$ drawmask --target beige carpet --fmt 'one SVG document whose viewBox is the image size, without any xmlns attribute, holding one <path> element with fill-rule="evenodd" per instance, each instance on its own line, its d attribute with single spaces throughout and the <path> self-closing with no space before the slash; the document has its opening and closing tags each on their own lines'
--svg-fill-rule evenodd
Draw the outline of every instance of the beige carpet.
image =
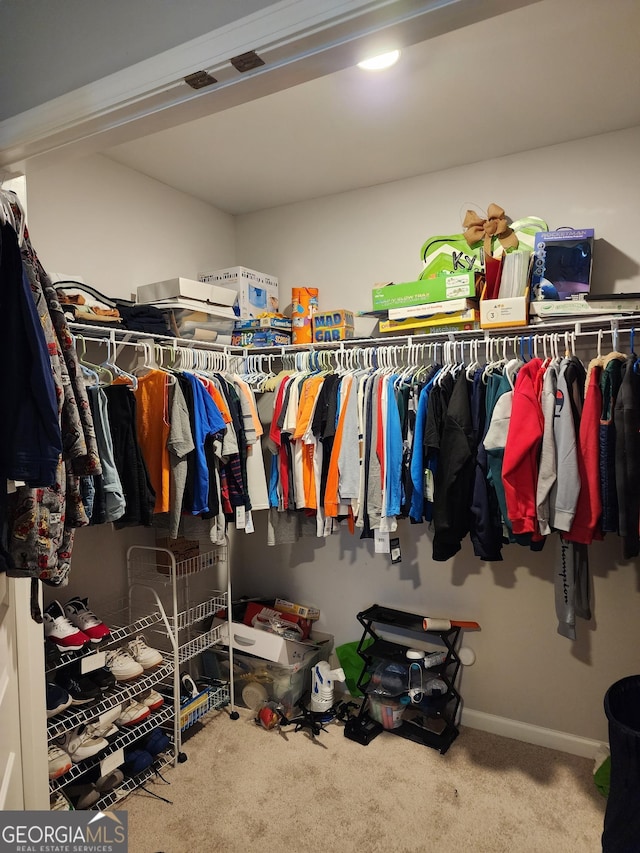
<svg viewBox="0 0 640 853">
<path fill-rule="evenodd" d="M 167 771 L 168 786 L 156 781 L 149 788 L 174 802 L 171 806 L 137 791 L 117 807 L 129 811 L 130 853 L 269 853 L 426 853 L 433 851 L 491 853 L 589 853 L 601 850 L 600 838 L 606 802 L 593 786 L 592 761 L 465 728 L 445 755 L 385 731 L 366 747 L 344 737 L 342 723 L 332 723 L 316 742 L 290 727 L 283 734 L 258 728 L 248 710 L 235 722 L 222 711 L 208 718 L 203 728 L 184 745 L 189 761 Z"/>
</svg>

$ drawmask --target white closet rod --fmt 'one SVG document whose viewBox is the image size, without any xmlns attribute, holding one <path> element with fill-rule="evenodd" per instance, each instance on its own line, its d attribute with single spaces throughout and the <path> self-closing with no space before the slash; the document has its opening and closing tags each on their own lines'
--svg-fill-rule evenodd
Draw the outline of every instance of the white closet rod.
<svg viewBox="0 0 640 853">
<path fill-rule="evenodd" d="M 637 324 L 640 332 L 640 316 L 619 315 L 614 317 L 582 318 L 571 323 L 563 322 L 554 322 L 510 329 L 480 329 L 436 334 L 387 336 L 383 338 L 361 338 L 338 341 L 255 348 L 248 348 L 120 329 L 74 323 L 69 324 L 73 334 L 85 340 L 101 343 L 117 341 L 118 348 L 125 346 L 141 348 L 144 343 L 154 344 L 172 352 L 197 349 L 245 359 L 252 355 L 277 356 L 322 350 L 339 351 L 356 348 L 365 349 L 403 346 L 409 350 L 425 344 L 441 345 L 447 342 L 457 342 L 463 347 L 467 341 L 493 341 L 495 345 L 526 343 L 531 346 L 541 345 L 550 334 L 571 335 L 574 341 L 589 337 L 611 336 L 613 346 L 616 350 L 619 333 L 634 333 Z"/>
</svg>

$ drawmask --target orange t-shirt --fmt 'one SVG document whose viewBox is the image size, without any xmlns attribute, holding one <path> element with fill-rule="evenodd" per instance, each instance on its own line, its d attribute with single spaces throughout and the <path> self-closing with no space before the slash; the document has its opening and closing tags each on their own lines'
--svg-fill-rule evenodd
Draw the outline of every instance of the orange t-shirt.
<svg viewBox="0 0 640 853">
<path fill-rule="evenodd" d="M 168 374 L 159 370 L 153 370 L 138 378 L 138 386 L 135 392 L 137 407 L 137 435 L 140 446 L 156 496 L 154 513 L 169 512 L 170 467 L 167 443 L 169 435 L 168 406 Z"/>
</svg>

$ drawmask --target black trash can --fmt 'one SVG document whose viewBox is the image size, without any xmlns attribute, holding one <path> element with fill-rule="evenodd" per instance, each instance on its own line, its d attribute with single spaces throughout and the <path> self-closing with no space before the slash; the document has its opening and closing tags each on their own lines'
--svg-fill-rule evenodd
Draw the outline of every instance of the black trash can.
<svg viewBox="0 0 640 853">
<path fill-rule="evenodd" d="M 608 722 L 611 757 L 611 771 L 610 788 L 606 809 L 602 839 L 603 853 L 640 853 L 640 674 L 621 679 L 614 683 L 605 693 L 604 706 Z"/>
</svg>

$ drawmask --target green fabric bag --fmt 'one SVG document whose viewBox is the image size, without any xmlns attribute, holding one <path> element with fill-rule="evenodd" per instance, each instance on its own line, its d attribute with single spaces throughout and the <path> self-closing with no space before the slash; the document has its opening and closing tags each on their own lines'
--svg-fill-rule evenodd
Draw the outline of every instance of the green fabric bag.
<svg viewBox="0 0 640 853">
<path fill-rule="evenodd" d="M 359 645 L 359 641 L 355 641 L 336 647 L 335 651 L 341 666 L 345 673 L 345 682 L 352 696 L 358 697 L 363 695 L 356 685 L 362 672 L 365 663 L 357 651 Z M 363 643 L 362 649 L 366 648 L 372 644 L 373 640 L 369 640 Z"/>
<path fill-rule="evenodd" d="M 608 797 L 610 788 L 611 760 L 611 756 L 608 756 L 594 773 L 594 782 L 599 791 L 604 797 Z"/>
</svg>

